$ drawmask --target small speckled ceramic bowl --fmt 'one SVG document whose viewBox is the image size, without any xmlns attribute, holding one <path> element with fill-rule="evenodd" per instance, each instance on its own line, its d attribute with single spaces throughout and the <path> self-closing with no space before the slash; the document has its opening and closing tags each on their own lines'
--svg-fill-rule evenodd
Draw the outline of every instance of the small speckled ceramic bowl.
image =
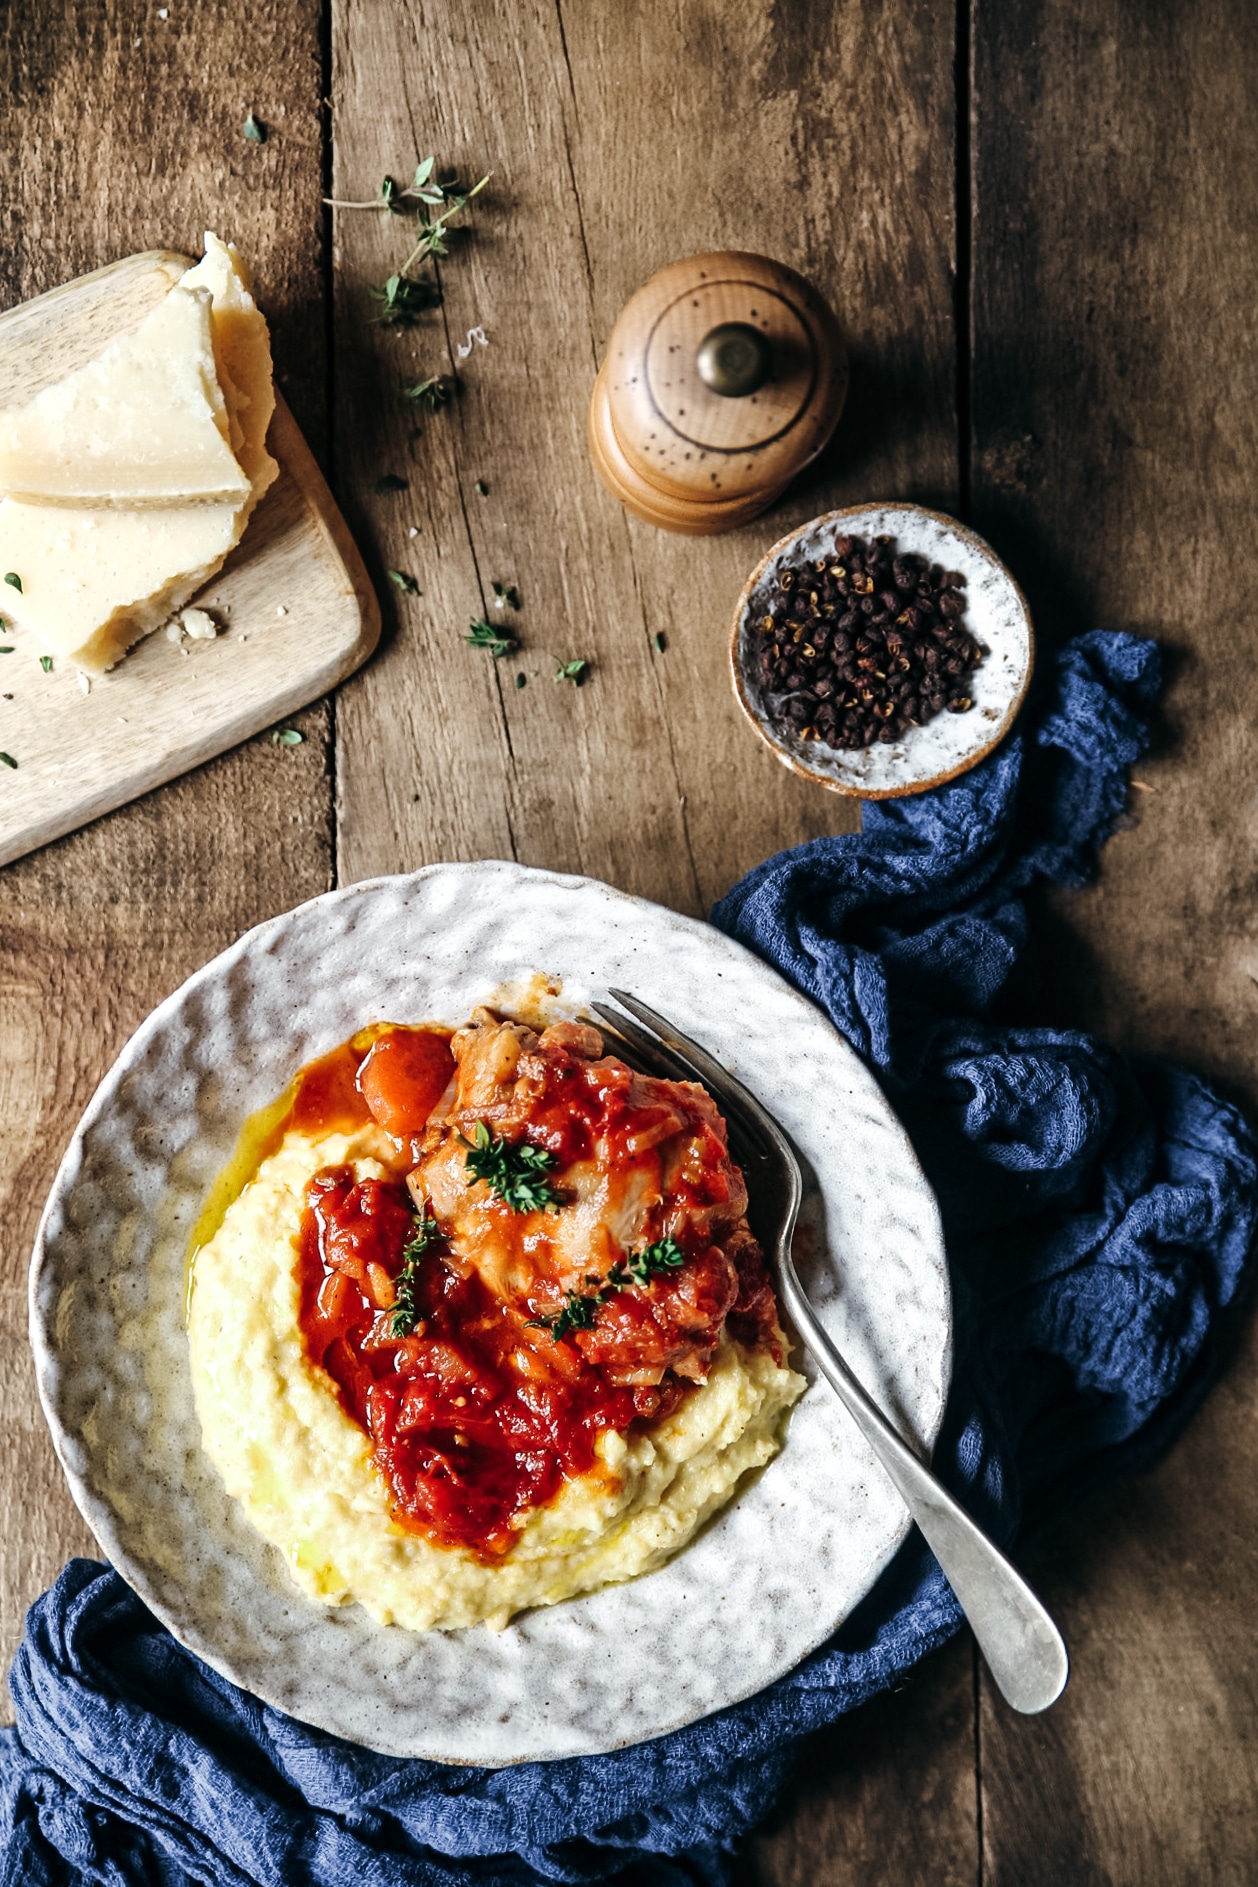
<svg viewBox="0 0 1258 1887">
<path fill-rule="evenodd" d="M 924 791 L 959 775 L 991 751 L 1007 734 L 1025 695 L 1033 668 L 1033 629 L 1023 591 L 987 543 L 959 522 L 909 502 L 834 510 L 811 521 L 776 543 L 749 577 L 734 611 L 730 650 L 733 685 L 740 704 L 755 731 L 782 763 L 798 774 L 836 792 L 866 799 L 888 798 Z M 942 713 L 890 743 L 878 743 L 866 749 L 837 749 L 819 740 L 804 741 L 785 720 L 773 714 L 754 670 L 755 623 L 765 615 L 780 570 L 828 554 L 840 533 L 861 538 L 894 537 L 897 553 L 913 553 L 965 576 L 967 604 L 962 621 L 987 652 L 967 684 L 974 705 L 964 713 Z"/>
</svg>

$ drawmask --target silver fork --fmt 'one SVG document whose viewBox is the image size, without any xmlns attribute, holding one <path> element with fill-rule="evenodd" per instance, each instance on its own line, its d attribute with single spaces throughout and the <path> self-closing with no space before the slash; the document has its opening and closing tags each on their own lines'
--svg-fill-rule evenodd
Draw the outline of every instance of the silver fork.
<svg viewBox="0 0 1258 1887">
<path fill-rule="evenodd" d="M 706 1051 L 657 1012 L 623 990 L 609 990 L 620 1010 L 596 1001 L 590 1006 L 650 1068 L 698 1080 L 717 1100 L 734 1136 L 741 1161 L 750 1152 L 760 1167 L 758 1179 L 776 1186 L 779 1194 L 776 1229 L 764 1242 L 775 1272 L 783 1304 L 821 1372 L 867 1440 L 932 1549 L 966 1615 L 998 1688 L 1013 1708 L 1028 1715 L 1048 1708 L 1064 1690 L 1069 1668 L 1065 1644 L 1051 1617 L 1019 1572 L 907 1445 L 851 1370 L 816 1317 L 793 1266 L 792 1241 L 803 1194 L 801 1167 L 787 1136 L 754 1096 Z"/>
</svg>

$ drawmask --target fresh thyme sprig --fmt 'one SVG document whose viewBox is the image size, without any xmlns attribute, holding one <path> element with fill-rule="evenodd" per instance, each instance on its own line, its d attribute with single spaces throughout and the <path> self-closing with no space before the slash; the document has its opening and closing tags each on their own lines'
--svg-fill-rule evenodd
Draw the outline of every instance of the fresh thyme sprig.
<svg viewBox="0 0 1258 1887">
<path fill-rule="evenodd" d="M 534 1318 L 526 1320 L 526 1327 L 539 1327 L 549 1331 L 554 1341 L 558 1342 L 576 1330 L 593 1328 L 597 1311 L 604 1298 L 602 1294 L 596 1296 L 584 1295 L 576 1291 L 568 1291 L 562 1310 L 553 1318 Z"/>
<path fill-rule="evenodd" d="M 469 633 L 462 638 L 473 648 L 486 650 L 496 660 L 514 651 L 518 645 L 514 637 L 504 633 L 484 619 L 473 619 L 469 625 Z"/>
<path fill-rule="evenodd" d="M 424 1211 L 416 1214 L 414 1229 L 403 1248 L 403 1265 L 396 1284 L 394 1305 L 390 1318 L 390 1334 L 398 1339 L 411 1335 L 419 1321 L 419 1307 L 416 1298 L 421 1263 L 429 1247 L 439 1235 L 438 1223 Z"/>
<path fill-rule="evenodd" d="M 654 1277 L 681 1267 L 686 1261 L 684 1253 L 672 1237 L 668 1236 L 645 1247 L 638 1253 L 630 1255 L 627 1260 L 619 1261 L 609 1269 L 608 1281 L 619 1289 L 631 1281 L 644 1286 Z"/>
<path fill-rule="evenodd" d="M 562 1309 L 552 1318 L 539 1317 L 527 1320 L 526 1326 L 547 1329 L 556 1343 L 575 1330 L 593 1328 L 599 1307 L 632 1283 L 647 1286 L 652 1278 L 685 1264 L 685 1254 L 670 1235 L 613 1264 L 597 1291 L 588 1294 L 573 1290 L 568 1291 Z M 587 1274 L 586 1284 L 600 1284 L 598 1274 Z"/>
<path fill-rule="evenodd" d="M 512 1142 L 493 1136 L 484 1121 L 477 1121 L 470 1140 L 463 1138 L 468 1149 L 466 1164 L 470 1174 L 469 1185 L 483 1179 L 515 1213 L 558 1210 L 559 1200 L 549 1182 L 540 1176 L 553 1167 L 555 1157 L 548 1149 L 536 1147 L 527 1141 Z"/>
<path fill-rule="evenodd" d="M 419 163 L 409 186 L 399 186 L 392 176 L 384 177 L 377 197 L 364 203 L 325 198 L 327 206 L 349 210 L 371 210 L 415 218 L 417 238 L 405 261 L 385 283 L 368 289 L 380 310 L 378 318 L 384 325 L 411 326 L 422 312 L 441 303 L 440 289 L 435 281 L 417 278 L 415 274 L 427 261 L 445 257 L 449 253 L 446 239 L 449 226 L 489 182 L 489 173 L 469 188 L 454 179 L 440 181 L 435 178 L 435 158 L 430 155 Z"/>
</svg>

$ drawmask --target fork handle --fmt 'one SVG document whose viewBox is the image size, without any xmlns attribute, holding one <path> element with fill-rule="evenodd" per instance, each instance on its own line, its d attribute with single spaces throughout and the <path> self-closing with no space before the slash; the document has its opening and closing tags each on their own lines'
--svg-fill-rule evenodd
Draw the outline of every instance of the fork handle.
<svg viewBox="0 0 1258 1887">
<path fill-rule="evenodd" d="M 1012 1708 L 1030 1715 L 1047 1709 L 1065 1689 L 1069 1668 L 1065 1644 L 1051 1617 L 1019 1572 L 902 1439 L 835 1348 L 804 1295 L 788 1254 L 783 1254 L 782 1283 L 786 1307 L 808 1344 L 820 1370 L 875 1453 L 930 1546 L 963 1609 L 998 1688 Z"/>
</svg>

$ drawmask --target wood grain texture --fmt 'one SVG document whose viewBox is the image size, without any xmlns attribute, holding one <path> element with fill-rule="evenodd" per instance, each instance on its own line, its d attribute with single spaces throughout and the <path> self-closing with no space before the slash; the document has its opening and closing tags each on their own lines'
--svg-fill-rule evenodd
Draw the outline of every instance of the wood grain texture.
<svg viewBox="0 0 1258 1887">
<path fill-rule="evenodd" d="M 1258 1101 L 1258 910 L 1255 906 L 1255 547 L 1252 486 L 1258 443 L 1258 366 L 1248 340 L 1258 237 L 1253 211 L 1258 133 L 1249 103 L 1258 79 L 1258 16 L 1244 0 L 1212 0 L 1195 8 L 1089 3 L 1069 10 L 979 2 L 974 9 L 974 522 L 1025 576 L 1038 625 L 1059 635 L 1101 624 L 1158 636 L 1172 676 L 1157 753 L 1139 768 L 1131 826 L 1108 845 L 1097 886 L 1052 898 L 1045 948 L 1058 1014 L 1133 1049 L 1167 1052 Z M 1149 1476 L 1110 1491 L 1064 1522 L 1041 1566 L 1075 1664 L 1067 1697 L 1042 1723 L 1018 1723 L 984 1687 L 982 1738 L 984 1881 L 1003 1887 L 1160 1887 L 1252 1881 L 1258 1850 L 1251 1809 L 1258 1787 L 1258 1667 L 1252 1627 L 1258 1403 L 1252 1388 L 1258 1342 L 1251 1324 L 1242 1353 L 1172 1456 Z"/>
<path fill-rule="evenodd" d="M 184 773 L 320 697 L 368 658 L 379 635 L 379 607 L 365 569 L 316 463 L 281 395 L 267 435 L 280 475 L 249 520 L 243 539 L 211 581 L 192 600 L 222 626 L 213 642 L 174 644 L 159 630 L 145 637 L 106 675 L 92 678 L 88 694 L 72 661 L 56 658 L 47 674 L 39 665 L 43 646 L 34 635 L 12 623 L 2 631 L 11 652 L 0 671 L 0 746 L 19 762 L 0 785 L 0 866 Z M 0 403 L 22 403 L 100 352 L 117 336 L 132 332 L 169 291 L 191 259 L 152 252 L 125 259 L 0 315 Z"/>
<path fill-rule="evenodd" d="M 446 306 L 414 335 L 372 329 L 362 287 L 400 257 L 398 225 L 370 215 L 338 215 L 337 494 L 385 563 L 411 569 L 425 595 L 398 602 L 391 646 L 342 695 L 339 711 L 340 869 L 347 880 L 445 857 L 513 855 L 533 864 L 591 873 L 689 912 L 702 911 L 748 867 L 779 846 L 852 824 L 850 808 L 785 774 L 741 726 L 724 667 L 725 626 L 747 570 L 790 523 L 871 489 L 955 500 L 950 292 L 951 17 L 940 7 L 918 9 L 910 29 L 893 6 L 866 6 L 820 26 L 800 8 L 689 6 L 681 11 L 518 4 L 373 6 L 347 0 L 334 13 L 335 195 L 359 199 L 431 149 L 466 175 L 494 169 L 465 239 L 441 270 Z M 749 528 L 710 542 L 676 541 L 630 519 L 598 483 L 586 453 L 585 410 L 607 336 L 627 296 L 665 262 L 703 248 L 768 248 L 815 280 L 846 324 L 858 379 L 832 449 L 781 506 Z M 418 429 L 397 396 L 400 379 L 456 366 L 447 346 L 480 323 L 490 342 L 466 361 L 462 398 Z M 496 666 L 459 643 L 469 617 L 487 613 L 492 580 L 519 585 L 521 658 Z M 898 211 L 882 213 L 889 161 L 883 130 L 849 101 L 871 61 L 897 96 L 914 100 L 892 155 Z M 553 683 L 555 660 L 581 654 L 595 665 L 582 691 Z M 372 500 L 375 478 L 389 470 L 411 478 L 409 493 Z"/>
<path fill-rule="evenodd" d="M 973 1887 L 980 1869 L 974 1762 L 974 1648 L 968 1632 L 930 1660 L 900 1690 L 885 1694 L 803 1743 L 789 1791 L 778 1808 L 743 1846 L 734 1887 L 919 1887 Z"/>
<path fill-rule="evenodd" d="M 1251 1317 L 1232 1367 L 1170 1456 L 1153 1471 L 1105 1491 L 1069 1515 L 1025 1564 L 1061 1624 L 1072 1654 L 1072 1681 L 1062 1702 L 1042 1720 L 1018 1721 L 984 1684 L 981 1731 L 985 1881 L 995 1887 L 1183 1887 L 1250 1887 L 1258 1854 L 1252 1807 L 1258 1796 L 1258 1651 L 1251 1626 L 1258 1502 L 1253 1466 L 1258 1420 L 1258 1335 Z"/>
<path fill-rule="evenodd" d="M 0 873 L 0 1306 L 6 1362 L 0 1382 L 0 1658 L 6 1668 L 26 1607 L 72 1553 L 91 1544 L 69 1500 L 39 1413 L 25 1341 L 25 1272 L 35 1225 L 56 1164 L 84 1105 L 125 1038 L 162 996 L 247 926 L 331 885 L 332 841 L 327 709 L 315 708 L 296 719 L 306 744 L 281 750 L 262 738 Z M 273 324 L 279 373 L 308 438 L 323 441 L 324 368 L 319 244 L 321 187 L 319 9 L 307 0 L 283 0 L 247 13 L 233 0 L 169 9 L 170 19 L 122 0 L 46 0 L 7 7 L 0 18 L 0 298 L 7 306 L 139 249 L 197 249 L 207 224 L 235 240 L 256 267 L 260 297 Z M 266 146 L 246 144 L 239 127 L 251 108 L 273 131 Z"/>
</svg>

